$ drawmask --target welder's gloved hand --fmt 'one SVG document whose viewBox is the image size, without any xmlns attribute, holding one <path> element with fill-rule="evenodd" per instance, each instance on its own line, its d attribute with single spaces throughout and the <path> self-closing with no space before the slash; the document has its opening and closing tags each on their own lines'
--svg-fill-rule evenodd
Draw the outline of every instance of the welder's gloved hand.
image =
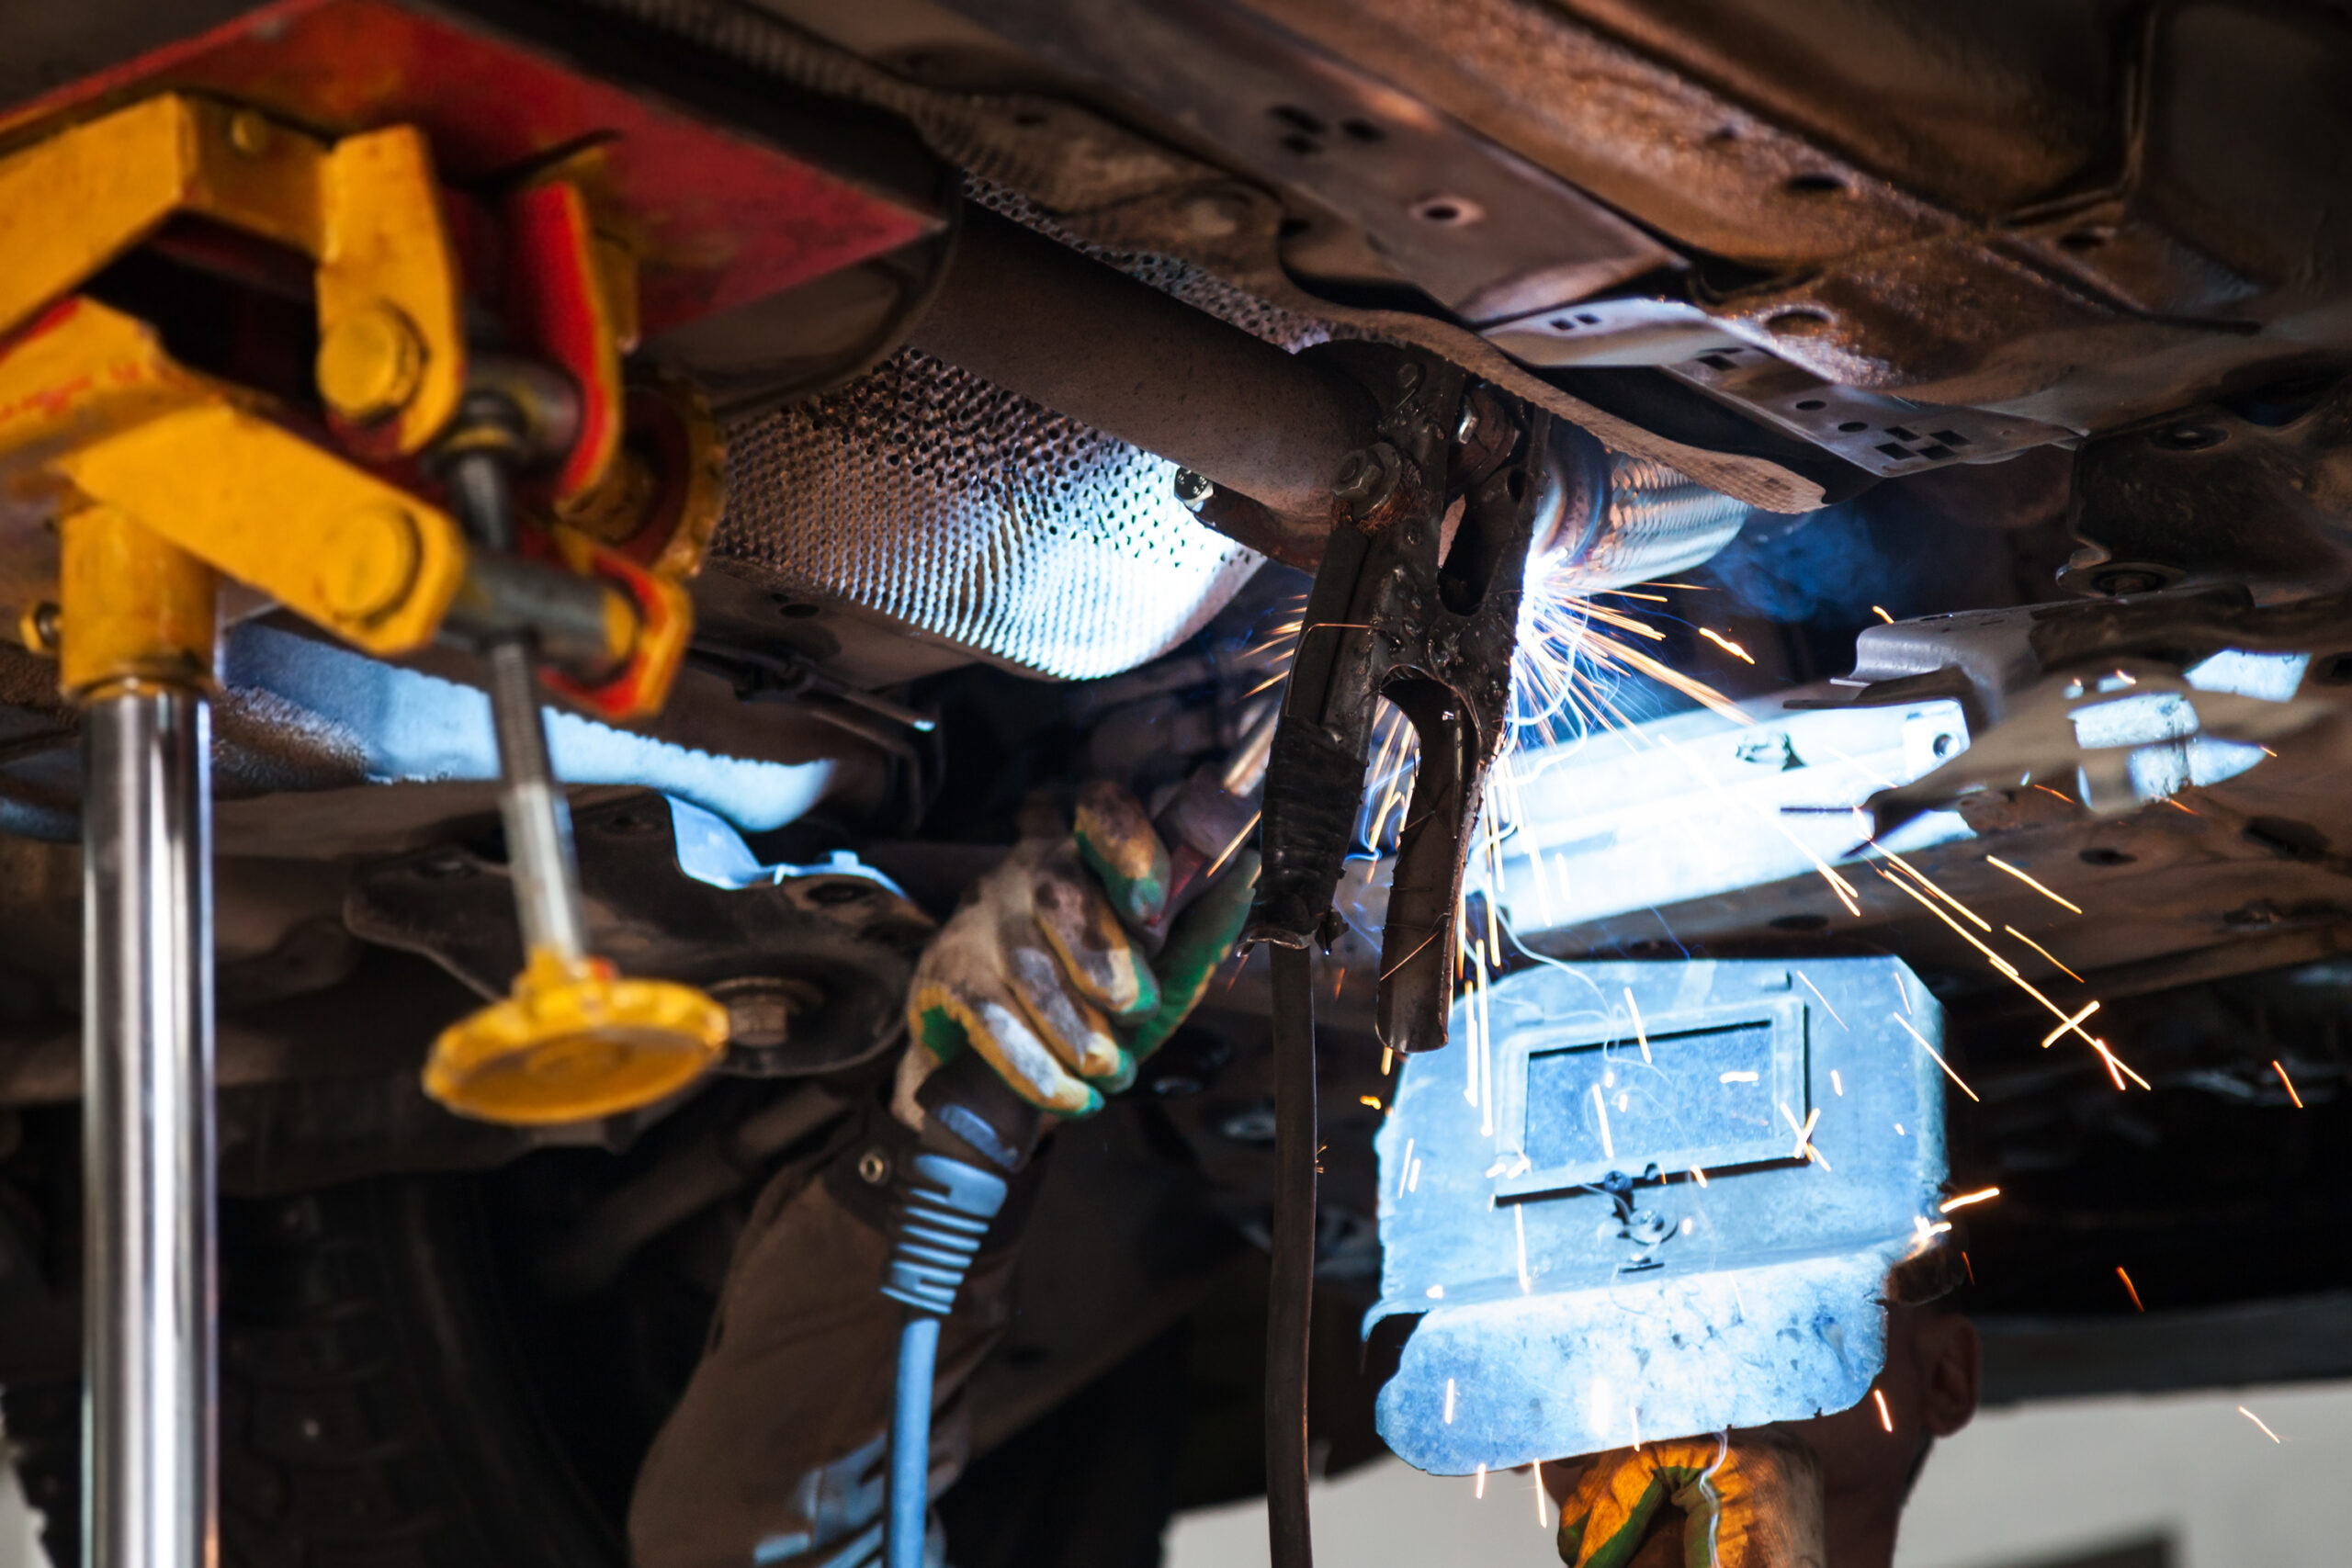
<svg viewBox="0 0 2352 1568">
<path fill-rule="evenodd" d="M 1599 1455 L 1562 1505 L 1557 1540 L 1561 1561 L 1572 1568 L 1626 1568 L 1655 1527 L 1671 1529 L 1674 1520 L 1658 1518 L 1668 1509 L 1681 1514 L 1681 1562 L 1693 1568 L 1824 1568 L 1823 1494 L 1820 1466 L 1810 1450 L 1795 1440 L 1768 1433 L 1743 1433 L 1735 1440 L 1713 1437 L 1673 1440 Z"/>
<path fill-rule="evenodd" d="M 1255 851 L 1243 851 L 1175 921 L 1157 959 L 1148 957 L 1135 933 L 1159 918 L 1169 897 L 1170 858 L 1139 803 L 1124 788 L 1096 782 L 1081 789 L 1074 833 L 1024 839 L 1002 864 L 978 882 L 920 959 L 909 999 L 910 1049 L 894 1102 L 907 1120 L 922 1078 L 965 1049 L 977 1049 L 1014 1089 L 1039 1107 L 1065 1117 L 1089 1114 L 1134 1080 L 1137 1065 L 1166 1041 L 1197 1003 L 1216 965 L 1233 947 L 1248 912 L 1259 867 Z"/>
</svg>

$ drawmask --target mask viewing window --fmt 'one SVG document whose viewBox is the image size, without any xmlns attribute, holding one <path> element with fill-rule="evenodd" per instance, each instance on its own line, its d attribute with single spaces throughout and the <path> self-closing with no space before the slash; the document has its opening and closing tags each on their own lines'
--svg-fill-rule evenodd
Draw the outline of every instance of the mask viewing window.
<svg viewBox="0 0 2352 1568">
<path fill-rule="evenodd" d="M 1525 1052 L 1522 1134 L 1517 1151 L 1527 1156 L 1531 1169 L 1499 1187 L 1502 1196 L 1521 1196 L 1601 1181 L 1612 1171 L 1723 1169 L 1792 1157 L 1792 1139 L 1779 1131 L 1779 1105 L 1787 1104 L 1800 1120 L 1807 1113 L 1803 1012 L 1792 1003 L 1759 1015 L 1733 1016 L 1708 1026 L 1647 1035 L 1648 1056 L 1614 1038 L 1537 1031 L 1502 1048 L 1512 1055 Z"/>
</svg>

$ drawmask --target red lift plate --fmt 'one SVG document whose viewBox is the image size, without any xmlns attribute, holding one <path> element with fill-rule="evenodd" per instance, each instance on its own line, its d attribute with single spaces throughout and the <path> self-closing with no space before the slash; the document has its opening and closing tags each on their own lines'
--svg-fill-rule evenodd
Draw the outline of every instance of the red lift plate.
<svg viewBox="0 0 2352 1568">
<path fill-rule="evenodd" d="M 0 138 L 58 117 L 75 118 L 167 89 L 191 90 L 238 100 L 333 137 L 402 122 L 427 132 L 441 176 L 456 186 L 494 186 L 572 149 L 599 149 L 598 203 L 626 219 L 639 252 L 640 327 L 649 337 L 878 255 L 940 231 L 944 218 L 921 201 L 861 186 L 776 146 L 658 97 L 585 75 L 554 53 L 442 13 L 375 0 L 281 0 L 221 27 L 81 80 L 0 116 Z"/>
</svg>

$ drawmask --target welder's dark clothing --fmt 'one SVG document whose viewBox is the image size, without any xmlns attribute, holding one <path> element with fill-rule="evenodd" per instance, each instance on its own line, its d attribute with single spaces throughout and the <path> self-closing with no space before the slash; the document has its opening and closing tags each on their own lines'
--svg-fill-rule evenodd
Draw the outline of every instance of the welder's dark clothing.
<svg viewBox="0 0 2352 1568">
<path fill-rule="evenodd" d="M 701 1364 L 641 1468 L 628 1521 L 633 1552 L 639 1568 L 744 1568 L 745 1564 L 845 1567 L 879 1561 L 887 1427 L 902 1309 L 877 1293 L 888 1253 L 888 1181 L 868 1184 L 857 1173 L 858 1158 L 879 1149 L 895 1161 L 908 1146 L 886 1115 L 875 1115 L 771 1179 L 738 1243 Z M 1005 1325 L 1014 1247 L 1001 1244 L 982 1251 L 941 1335 L 933 1435 L 933 1496 L 962 1469 L 968 1439 L 963 1385 Z"/>
<path fill-rule="evenodd" d="M 639 1568 L 861 1568 L 879 1562 L 886 1438 L 902 1309 L 878 1293 L 889 1248 L 890 1183 L 863 1180 L 858 1167 L 877 1151 L 896 1165 L 914 1140 L 877 1100 L 811 1154 L 790 1162 L 770 1180 L 737 1243 L 702 1362 L 640 1470 L 628 1525 Z M 970 1450 L 990 1447 L 1053 1408 L 1180 1318 L 1242 1241 L 1205 1203 L 1198 1172 L 1157 1146 L 1137 1124 L 1135 1107 L 1115 1102 L 1108 1111 L 1060 1129 L 1015 1187 L 943 1331 L 935 1391 L 931 1491 L 936 1499 L 957 1476 Z M 1018 1313 L 1024 1326 L 1023 1357 L 994 1360 L 976 1387 L 973 1375 Z"/>
</svg>

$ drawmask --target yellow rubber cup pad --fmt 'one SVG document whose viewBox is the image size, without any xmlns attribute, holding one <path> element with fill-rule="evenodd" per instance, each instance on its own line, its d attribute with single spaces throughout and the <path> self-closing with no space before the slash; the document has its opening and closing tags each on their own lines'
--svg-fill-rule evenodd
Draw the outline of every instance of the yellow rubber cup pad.
<svg viewBox="0 0 2352 1568">
<path fill-rule="evenodd" d="M 603 959 L 569 960 L 536 953 L 509 997 L 448 1027 L 435 1041 L 422 1080 L 427 1096 L 457 1114 L 504 1124 L 540 1125 L 588 1121 L 642 1108 L 687 1085 L 718 1057 L 730 1032 L 724 1007 L 693 987 L 667 981 L 619 977 Z"/>
</svg>

